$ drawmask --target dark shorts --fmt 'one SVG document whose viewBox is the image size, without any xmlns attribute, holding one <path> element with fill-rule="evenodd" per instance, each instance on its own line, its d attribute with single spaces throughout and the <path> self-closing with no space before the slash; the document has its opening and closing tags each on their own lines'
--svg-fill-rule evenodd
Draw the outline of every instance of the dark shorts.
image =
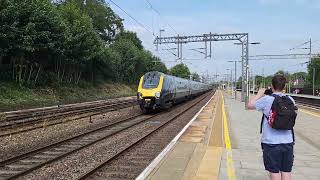
<svg viewBox="0 0 320 180">
<path fill-rule="evenodd" d="M 272 173 L 287 172 L 291 172 L 293 164 L 294 158 L 293 149 L 294 143 L 284 144 L 266 144 L 262 143 L 261 146 L 262 146 L 264 165 L 266 170 Z"/>
</svg>

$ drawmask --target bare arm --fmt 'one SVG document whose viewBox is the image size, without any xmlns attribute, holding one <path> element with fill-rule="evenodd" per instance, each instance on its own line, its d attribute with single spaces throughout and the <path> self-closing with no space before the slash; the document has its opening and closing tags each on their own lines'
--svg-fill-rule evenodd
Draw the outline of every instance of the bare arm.
<svg viewBox="0 0 320 180">
<path fill-rule="evenodd" d="M 265 89 L 263 88 L 264 89 L 260 89 L 257 94 L 257 95 L 250 99 L 247 106 L 248 108 L 248 109 L 252 110 L 256 109 L 255 108 L 256 101 L 260 99 L 260 98 L 264 96 Z"/>
</svg>

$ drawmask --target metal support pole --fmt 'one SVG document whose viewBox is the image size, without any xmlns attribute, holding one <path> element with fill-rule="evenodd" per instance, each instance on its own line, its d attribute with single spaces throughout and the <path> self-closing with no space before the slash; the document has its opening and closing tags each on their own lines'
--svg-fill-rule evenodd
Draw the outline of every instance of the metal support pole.
<svg viewBox="0 0 320 180">
<path fill-rule="evenodd" d="M 237 72 L 237 61 L 235 61 L 235 71 L 234 75 L 235 85 L 235 91 L 234 89 L 235 97 L 235 101 L 237 97 L 237 90 L 236 92 L 237 86 L 237 74 L 236 76 Z"/>
<path fill-rule="evenodd" d="M 207 41 L 205 41 L 205 58 L 209 57 L 208 56 L 207 47 Z"/>
<path fill-rule="evenodd" d="M 256 84 L 255 80 L 255 76 L 252 72 L 253 82 L 253 92 L 255 92 L 255 88 Z"/>
<path fill-rule="evenodd" d="M 242 65 L 242 72 L 241 87 L 242 87 L 241 90 L 242 88 L 241 93 L 241 102 L 244 102 L 245 100 L 245 64 L 244 60 L 245 62 L 244 53 L 244 45 L 242 41 L 242 63 L 241 61 Z"/>
<path fill-rule="evenodd" d="M 210 45 L 209 49 L 210 47 L 209 52 L 209 56 L 211 59 L 212 55 L 211 57 L 212 53 L 212 45 L 211 32 L 210 33 L 210 36 L 209 47 Z"/>
<path fill-rule="evenodd" d="M 249 39 L 248 34 L 245 41 L 245 49 L 244 51 L 246 55 L 245 56 L 245 63 L 246 69 L 245 67 L 246 71 L 245 73 L 246 75 L 246 85 L 245 92 L 246 90 L 245 105 L 245 109 L 247 109 L 247 107 L 249 100 Z"/>
<path fill-rule="evenodd" d="M 250 81 L 251 73 L 252 72 L 248 71 L 248 97 L 250 100 L 251 94 L 251 82 Z"/>
<path fill-rule="evenodd" d="M 158 51 L 158 49 L 159 43 L 157 41 L 156 46 L 156 51 Z M 158 35 L 157 38 L 158 40 Z"/>
<path fill-rule="evenodd" d="M 290 81 L 291 83 L 290 73 L 288 79 L 289 79 L 288 82 L 288 93 L 291 93 L 291 86 Z"/>
<path fill-rule="evenodd" d="M 231 86 L 231 95 L 233 95 L 233 79 L 232 81 L 233 77 L 233 72 L 231 68 L 230 82 Z"/>
<path fill-rule="evenodd" d="M 316 69 L 314 66 L 313 71 L 313 96 L 315 96 L 315 73 L 316 75 L 315 71 L 316 73 Z"/>
<path fill-rule="evenodd" d="M 178 59 L 180 59 L 180 46 L 179 37 L 179 33 L 177 36 L 177 51 Z"/>
<path fill-rule="evenodd" d="M 182 61 L 182 43 L 180 43 L 180 58 Z"/>
<path fill-rule="evenodd" d="M 309 57 L 310 55 L 309 59 L 310 57 L 310 62 L 312 65 L 312 40 L 310 37 L 309 46 Z M 315 96 L 315 72 L 316 70 L 314 66 L 313 69 L 313 89 L 312 87 L 313 91 L 313 96 Z"/>
<path fill-rule="evenodd" d="M 263 85 L 262 83 L 263 88 L 267 88 L 265 86 L 265 80 L 264 71 L 264 67 L 262 72 L 263 76 Z M 261 88 L 261 87 L 260 86 L 260 88 Z"/>
</svg>

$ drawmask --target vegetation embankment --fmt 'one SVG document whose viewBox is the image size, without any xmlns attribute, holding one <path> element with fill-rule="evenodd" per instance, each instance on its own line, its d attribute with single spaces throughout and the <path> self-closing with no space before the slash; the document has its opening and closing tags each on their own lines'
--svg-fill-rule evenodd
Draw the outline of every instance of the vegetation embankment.
<svg viewBox="0 0 320 180">
<path fill-rule="evenodd" d="M 34 88 L 20 87 L 13 83 L 0 83 L 0 111 L 8 111 L 20 109 L 26 109 L 47 106 L 58 105 L 90 101 L 106 99 L 127 96 L 131 96 L 135 95 L 135 87 L 131 87 L 126 85 L 113 83 L 111 84 L 106 83 L 102 85 L 96 86 L 89 85 L 83 86 L 72 86 L 50 87 L 42 87 Z"/>
</svg>

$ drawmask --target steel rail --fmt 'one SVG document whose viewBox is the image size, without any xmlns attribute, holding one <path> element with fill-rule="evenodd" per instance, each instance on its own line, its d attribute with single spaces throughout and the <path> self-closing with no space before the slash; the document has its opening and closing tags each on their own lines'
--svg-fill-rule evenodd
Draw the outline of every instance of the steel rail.
<svg viewBox="0 0 320 180">
<path fill-rule="evenodd" d="M 86 109 L 79 110 L 62 113 L 61 114 L 57 113 L 48 115 L 44 117 L 40 117 L 36 119 L 31 119 L 24 121 L 11 121 L 7 123 L 0 124 L 0 132 L 4 132 L 6 130 L 10 132 L 0 133 L 0 137 L 11 135 L 27 131 L 41 128 L 51 126 L 58 124 L 80 119 L 90 117 L 109 112 L 133 106 L 137 103 L 134 99 L 130 101 L 120 102 L 112 104 L 109 104 L 101 106 L 93 107 Z M 73 116 L 80 116 L 78 117 L 66 120 L 65 119 L 65 118 L 69 118 Z M 47 124 L 42 125 L 44 124 L 43 123 L 49 123 Z M 18 128 L 23 128 L 21 129 Z"/>
<path fill-rule="evenodd" d="M 129 128 L 146 121 L 152 118 L 161 114 L 154 115 L 148 116 L 139 120 L 139 117 L 142 117 L 144 115 L 138 115 L 110 124 L 98 128 L 81 134 L 71 138 L 63 140 L 59 142 L 37 149 L 23 154 L 0 162 L 0 172 L 8 171 L 7 175 L 3 174 L 0 174 L 0 179 L 14 179 L 21 176 L 26 174 L 45 165 L 58 160 L 68 155 L 76 152 L 84 148 L 103 140 L 119 133 Z M 19 170 L 15 170 L 14 165 L 19 166 L 23 166 Z M 28 161 L 35 163 L 31 164 L 23 164 Z M 104 132 L 107 135 L 101 136 Z M 109 130 L 109 133 L 103 131 L 106 131 Z M 130 125 L 126 125 L 127 122 Z M 60 147 L 61 151 L 58 150 Z"/>
</svg>

